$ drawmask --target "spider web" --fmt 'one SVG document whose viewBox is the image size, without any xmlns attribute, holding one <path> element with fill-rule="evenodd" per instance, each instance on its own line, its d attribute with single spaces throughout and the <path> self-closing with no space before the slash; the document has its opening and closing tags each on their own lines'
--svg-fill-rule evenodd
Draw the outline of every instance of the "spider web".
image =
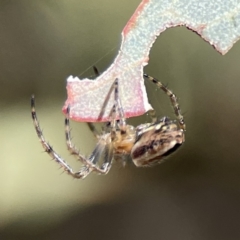
<svg viewBox="0 0 240 240">
<path fill-rule="evenodd" d="M 213 46 L 216 50 L 223 54 L 227 53 L 240 36 L 240 0 L 230 0 L 226 1 L 218 0 L 143 0 L 134 13 L 123 30 L 122 35 L 122 43 L 118 54 L 113 63 L 107 70 L 94 80 L 75 78 L 71 76 L 67 79 L 67 91 L 68 97 L 63 108 L 65 114 L 68 104 L 71 108 L 70 117 L 72 120 L 89 122 L 108 121 L 113 104 L 113 94 L 107 99 L 105 99 L 114 80 L 119 78 L 119 94 L 126 117 L 140 116 L 152 108 L 148 101 L 143 78 L 143 67 L 148 64 L 149 57 L 149 51 L 157 37 L 159 35 L 168 28 L 183 25 L 194 31 Z M 103 114 L 99 115 L 102 110 L 102 105 L 107 102 Z"/>
</svg>

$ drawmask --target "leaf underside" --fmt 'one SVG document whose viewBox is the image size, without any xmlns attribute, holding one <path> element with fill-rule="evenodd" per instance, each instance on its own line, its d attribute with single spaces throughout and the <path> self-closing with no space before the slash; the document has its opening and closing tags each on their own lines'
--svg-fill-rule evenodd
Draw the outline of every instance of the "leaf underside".
<svg viewBox="0 0 240 240">
<path fill-rule="evenodd" d="M 230 0 L 226 1 L 218 0 L 178 0 L 174 1 L 166 0 L 143 0 L 138 7 L 124 28 L 122 34 L 122 41 L 120 50 L 112 65 L 107 70 L 94 80 L 74 78 L 71 75 L 67 80 L 67 91 L 68 97 L 63 108 L 65 114 L 68 106 L 70 106 L 70 119 L 77 121 L 93 122 L 110 121 L 110 112 L 114 104 L 113 95 L 109 92 L 115 79 L 119 78 L 119 94 L 126 118 L 127 117 L 139 116 L 151 109 L 147 96 L 143 78 L 143 67 L 148 64 L 150 49 L 158 36 L 168 28 L 183 25 L 197 33 L 214 47 L 218 51 L 224 55 L 240 37 L 240 2 L 236 0 Z"/>
</svg>

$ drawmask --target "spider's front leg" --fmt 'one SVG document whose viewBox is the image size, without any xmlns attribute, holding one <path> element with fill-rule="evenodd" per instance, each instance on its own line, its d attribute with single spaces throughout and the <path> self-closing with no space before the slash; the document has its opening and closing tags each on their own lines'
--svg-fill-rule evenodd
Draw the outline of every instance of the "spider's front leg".
<svg viewBox="0 0 240 240">
<path fill-rule="evenodd" d="M 56 161 L 64 170 L 65 171 L 73 177 L 78 179 L 85 178 L 90 172 L 88 168 L 84 167 L 79 171 L 75 172 L 73 170 L 62 157 L 59 156 L 45 139 L 42 132 L 37 116 L 35 108 L 35 99 L 33 95 L 31 98 L 31 114 L 35 129 L 39 139 L 44 149 L 52 159 Z"/>
<path fill-rule="evenodd" d="M 68 107 L 66 116 L 65 121 L 65 131 L 66 141 L 67 147 L 71 154 L 73 155 L 86 166 L 84 167 L 89 170 L 89 172 L 95 171 L 101 174 L 107 174 L 110 169 L 112 160 L 113 150 L 109 143 L 108 142 L 108 135 L 98 136 L 98 142 L 90 157 L 86 158 L 82 155 L 79 152 L 75 147 L 72 142 L 71 137 L 70 123 L 69 120 L 70 107 Z M 102 156 L 103 155 L 104 160 L 102 165 L 98 167 L 97 165 L 100 160 Z"/>
<path fill-rule="evenodd" d="M 157 85 L 157 87 L 161 89 L 161 90 L 167 94 L 170 99 L 172 106 L 174 110 L 174 112 L 178 120 L 179 126 L 183 131 L 186 131 L 186 127 L 183 116 L 181 113 L 180 108 L 176 95 L 169 89 L 157 79 L 152 77 L 147 74 L 144 74 L 143 76 L 152 82 Z"/>
</svg>

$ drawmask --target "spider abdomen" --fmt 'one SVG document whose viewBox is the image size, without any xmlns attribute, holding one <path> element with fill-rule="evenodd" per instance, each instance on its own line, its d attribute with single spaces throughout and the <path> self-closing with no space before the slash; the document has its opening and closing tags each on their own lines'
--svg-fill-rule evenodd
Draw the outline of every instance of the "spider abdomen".
<svg viewBox="0 0 240 240">
<path fill-rule="evenodd" d="M 156 123 L 154 126 L 149 127 L 149 131 L 147 128 L 145 131 L 138 139 L 133 147 L 131 152 L 131 156 L 132 160 L 136 166 L 151 166 L 162 162 L 164 157 L 168 156 L 171 153 L 177 150 L 181 146 L 184 141 L 184 134 L 182 130 L 177 129 L 176 124 L 168 120 L 165 122 Z"/>
</svg>

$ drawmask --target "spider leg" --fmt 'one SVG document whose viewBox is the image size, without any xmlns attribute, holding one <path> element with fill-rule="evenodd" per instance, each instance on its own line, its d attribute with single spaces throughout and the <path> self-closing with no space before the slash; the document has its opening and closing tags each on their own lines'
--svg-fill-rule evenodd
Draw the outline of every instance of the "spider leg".
<svg viewBox="0 0 240 240">
<path fill-rule="evenodd" d="M 99 133 L 93 123 L 89 122 L 87 122 L 87 124 L 89 128 L 93 134 L 96 138 L 99 136 Z"/>
<path fill-rule="evenodd" d="M 113 147 L 111 143 L 109 144 L 106 143 L 106 139 L 102 138 L 101 138 L 98 143 L 93 152 L 89 158 L 87 162 L 88 166 L 89 166 L 95 171 L 101 174 L 107 174 L 109 171 L 110 170 L 113 158 Z M 100 159 L 102 155 L 104 155 L 103 159 L 104 159 L 102 164 L 98 168 L 96 165 Z M 102 140 L 103 142 L 103 143 L 101 142 Z"/>
<path fill-rule="evenodd" d="M 67 148 L 71 155 L 73 155 L 77 157 L 78 159 L 79 160 L 83 162 L 85 161 L 85 157 L 80 154 L 79 150 L 75 148 L 74 144 L 72 142 L 71 131 L 70 127 L 69 118 L 70 107 L 68 106 L 67 110 L 67 114 L 65 120 L 65 136 L 66 140 Z"/>
<path fill-rule="evenodd" d="M 156 111 L 153 109 L 151 110 L 149 110 L 148 113 L 151 119 L 152 123 L 158 122 L 157 121 Z"/>
<path fill-rule="evenodd" d="M 181 113 L 178 101 L 176 95 L 170 90 L 165 86 L 158 80 L 146 74 L 144 74 L 144 77 L 148 79 L 158 86 L 161 89 L 168 95 L 172 104 L 173 109 L 176 116 L 177 117 L 180 128 L 184 131 L 186 130 L 186 127 L 183 116 Z"/>
<path fill-rule="evenodd" d="M 91 171 L 87 168 L 85 166 L 80 169 L 80 171 L 74 172 L 73 170 L 67 163 L 63 158 L 58 155 L 45 139 L 43 135 L 42 131 L 40 127 L 35 108 L 35 99 L 33 95 L 31 98 L 31 112 L 32 118 L 35 128 L 36 132 L 41 143 L 44 149 L 53 159 L 56 162 L 70 175 L 75 178 L 82 179 L 80 178 L 85 178 Z"/>
<path fill-rule="evenodd" d="M 118 78 L 116 78 L 114 82 L 114 104 L 112 112 L 113 116 L 113 119 L 114 117 L 116 122 L 116 108 L 117 108 L 119 115 L 119 121 L 118 125 L 121 130 L 121 131 L 125 131 L 126 125 L 126 121 L 125 117 L 124 112 L 121 101 L 119 97 L 119 85 Z"/>
<path fill-rule="evenodd" d="M 99 76 L 100 74 L 98 68 L 95 66 L 93 66 L 93 69 L 96 76 Z"/>
<path fill-rule="evenodd" d="M 107 146 L 107 136 L 105 135 L 101 137 L 98 137 L 98 142 L 95 148 L 89 158 L 86 158 L 79 153 L 79 152 L 72 143 L 71 138 L 71 133 L 70 128 L 69 117 L 70 107 L 68 107 L 67 110 L 67 114 L 65 120 L 65 135 L 66 139 L 67 147 L 71 154 L 73 155 L 84 164 L 86 165 L 85 167 L 89 172 L 94 171 L 95 171 L 101 174 L 106 174 L 110 170 L 113 153 L 113 151 L 112 147 Z M 104 160 L 103 165 L 99 167 L 95 164 L 97 164 L 101 158 L 102 154 L 104 154 Z"/>
</svg>

